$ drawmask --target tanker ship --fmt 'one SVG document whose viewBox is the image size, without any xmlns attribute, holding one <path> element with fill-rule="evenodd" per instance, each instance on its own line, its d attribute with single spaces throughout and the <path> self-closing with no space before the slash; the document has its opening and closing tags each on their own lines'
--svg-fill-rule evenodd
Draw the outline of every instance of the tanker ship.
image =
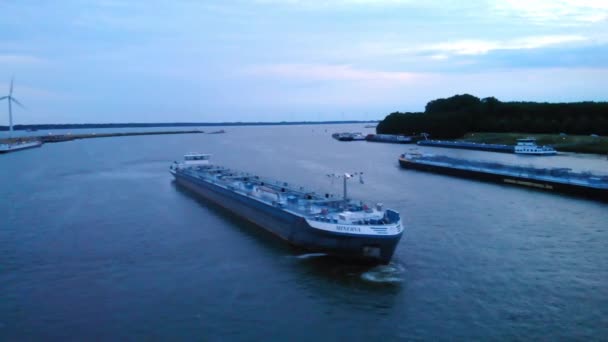
<svg viewBox="0 0 608 342">
<path fill-rule="evenodd" d="M 372 205 L 347 197 L 347 181 L 362 174 L 358 173 L 351 174 L 327 175 L 343 179 L 344 191 L 342 198 L 337 198 L 332 193 L 319 194 L 288 183 L 233 170 L 210 163 L 210 155 L 197 153 L 185 154 L 183 162 L 174 162 L 170 167 L 170 171 L 178 184 L 187 188 L 204 198 L 251 222 L 293 245 L 308 251 L 324 253 L 342 258 L 386 264 L 390 261 L 403 233 L 403 228 L 400 215 L 397 211 L 383 208 L 381 202 Z"/>
</svg>

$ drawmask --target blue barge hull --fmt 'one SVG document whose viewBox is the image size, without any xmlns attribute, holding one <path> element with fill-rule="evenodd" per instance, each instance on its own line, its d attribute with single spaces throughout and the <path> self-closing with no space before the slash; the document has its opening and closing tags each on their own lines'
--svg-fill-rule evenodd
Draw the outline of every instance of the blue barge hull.
<svg viewBox="0 0 608 342">
<path fill-rule="evenodd" d="M 251 222 L 295 246 L 309 251 L 325 253 L 335 256 L 375 263 L 388 263 L 392 256 L 401 236 L 367 236 L 363 237 L 352 234 L 330 232 L 312 228 L 303 217 L 298 216 L 274 206 L 244 196 L 212 183 L 181 172 L 174 172 L 175 179 L 178 184 L 192 191 L 205 199 L 217 204 L 234 214 Z M 365 248 L 376 248 L 380 251 L 379 255 L 372 257 L 365 255 Z"/>
<path fill-rule="evenodd" d="M 366 141 L 373 142 L 391 143 L 400 144 L 409 144 L 414 142 L 412 137 L 406 136 L 387 134 L 368 134 L 365 139 Z"/>
<path fill-rule="evenodd" d="M 604 186 L 588 186 L 577 184 L 539 178 L 526 175 L 507 174 L 480 169 L 461 168 L 448 165 L 434 164 L 430 164 L 409 159 L 402 155 L 399 159 L 400 166 L 404 168 L 412 169 L 449 175 L 478 180 L 525 187 L 585 197 L 608 202 L 608 187 Z"/>
<path fill-rule="evenodd" d="M 449 141 L 433 140 L 422 140 L 417 142 L 418 145 L 425 146 L 440 147 L 460 149 L 475 150 L 506 153 L 515 153 L 514 146 L 507 145 L 493 144 L 484 144 L 468 142 Z"/>
</svg>

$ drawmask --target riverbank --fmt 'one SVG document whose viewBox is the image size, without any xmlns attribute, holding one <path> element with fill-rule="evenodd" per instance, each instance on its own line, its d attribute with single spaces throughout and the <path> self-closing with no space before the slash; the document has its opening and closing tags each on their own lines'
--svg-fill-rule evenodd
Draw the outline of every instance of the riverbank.
<svg viewBox="0 0 608 342">
<path fill-rule="evenodd" d="M 601 136 L 579 135 L 547 134 L 513 133 L 494 133 L 479 132 L 475 133 L 467 133 L 461 140 L 480 143 L 493 144 L 504 144 L 511 145 L 515 144 L 516 140 L 522 138 L 532 137 L 536 138 L 538 145 L 552 145 L 557 151 L 602 154 L 608 154 L 608 137 Z"/>
<path fill-rule="evenodd" d="M 76 134 L 50 134 L 46 135 L 25 137 L 0 139 L 0 143 L 12 144 L 29 141 L 40 141 L 44 143 L 48 143 L 68 141 L 80 139 L 116 137 L 129 136 L 152 135 L 181 134 L 199 134 L 204 132 L 200 130 L 191 130 L 187 131 L 170 131 L 148 132 L 134 132 L 112 133 L 98 133 Z"/>
</svg>

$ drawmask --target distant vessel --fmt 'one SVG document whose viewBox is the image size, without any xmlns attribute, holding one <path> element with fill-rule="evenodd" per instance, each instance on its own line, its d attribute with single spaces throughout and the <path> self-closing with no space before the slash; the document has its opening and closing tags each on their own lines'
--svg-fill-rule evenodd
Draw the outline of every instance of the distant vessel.
<svg viewBox="0 0 608 342">
<path fill-rule="evenodd" d="M 356 132 L 352 134 L 353 140 L 358 141 L 362 141 L 366 139 L 366 135 L 360 132 Z"/>
<path fill-rule="evenodd" d="M 539 155 L 554 155 L 558 153 L 553 147 L 549 146 L 540 146 L 536 144 L 536 138 L 526 138 L 522 139 L 517 139 L 517 144 L 514 149 L 515 154 Z"/>
<path fill-rule="evenodd" d="M 212 131 L 214 132 L 210 132 L 207 134 L 221 134 L 226 133 L 225 130 L 221 129 L 223 130 Z"/>
<path fill-rule="evenodd" d="M 346 132 L 342 132 L 340 133 L 333 133 L 332 136 L 335 139 L 341 141 L 352 141 L 353 139 L 351 133 Z"/>
<path fill-rule="evenodd" d="M 5 153 L 14 152 L 22 150 L 32 148 L 39 147 L 43 144 L 42 143 L 41 141 L 24 141 L 26 142 L 10 143 L 4 144 L 0 144 L 0 153 Z"/>
<path fill-rule="evenodd" d="M 360 141 L 365 140 L 365 135 L 359 132 L 352 133 L 348 132 L 345 132 L 341 133 L 336 133 L 332 134 L 332 137 L 337 140 L 342 141 Z"/>
<path fill-rule="evenodd" d="M 490 144 L 461 141 L 437 140 L 421 140 L 416 143 L 422 146 L 426 146 L 439 147 L 460 149 L 477 150 L 495 152 L 510 153 L 514 153 L 514 146 L 510 145 L 498 144 Z"/>
<path fill-rule="evenodd" d="M 402 235 L 403 229 L 399 213 L 390 209 L 384 209 L 381 203 L 371 206 L 364 203 L 347 197 L 347 181 L 354 176 L 349 174 L 335 176 L 344 180 L 344 196 L 340 199 L 336 199 L 328 193 L 321 195 L 287 183 L 269 179 L 212 165 L 208 154 L 190 153 L 184 156 L 184 161 L 171 165 L 170 170 L 177 182 L 203 197 L 252 222 L 294 245 L 315 252 L 319 252 L 341 257 L 383 263 L 389 262 Z"/>
<path fill-rule="evenodd" d="M 588 172 L 574 172 L 570 169 L 562 168 L 553 168 L 549 169 L 507 165 L 494 162 L 474 161 L 435 155 L 410 153 L 400 155 L 399 162 L 402 167 L 488 181 L 507 184 L 523 186 L 539 189 L 585 196 L 602 200 L 608 202 L 608 175 L 595 175 Z"/>
<path fill-rule="evenodd" d="M 524 139 L 517 139 L 517 145 L 493 144 L 479 143 L 475 142 L 463 141 L 435 140 L 422 140 L 417 142 L 417 145 L 426 146 L 450 148 L 474 150 L 508 153 L 535 155 L 554 155 L 558 152 L 550 146 L 539 146 L 535 144 L 536 140 L 533 138 L 526 138 Z"/>
<path fill-rule="evenodd" d="M 411 143 L 413 142 L 412 138 L 407 136 L 387 134 L 368 134 L 365 139 L 365 140 L 373 142 L 397 143 L 403 143 L 401 144 Z"/>
</svg>

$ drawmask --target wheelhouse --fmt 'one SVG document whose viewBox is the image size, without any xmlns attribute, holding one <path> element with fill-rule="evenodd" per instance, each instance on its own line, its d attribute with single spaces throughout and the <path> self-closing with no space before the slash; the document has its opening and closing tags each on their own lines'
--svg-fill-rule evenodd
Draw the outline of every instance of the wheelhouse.
<svg viewBox="0 0 608 342">
<path fill-rule="evenodd" d="M 210 154 L 194 153 L 189 153 L 184 155 L 184 164 L 189 166 L 196 165 L 208 165 L 210 160 L 211 156 Z"/>
</svg>

